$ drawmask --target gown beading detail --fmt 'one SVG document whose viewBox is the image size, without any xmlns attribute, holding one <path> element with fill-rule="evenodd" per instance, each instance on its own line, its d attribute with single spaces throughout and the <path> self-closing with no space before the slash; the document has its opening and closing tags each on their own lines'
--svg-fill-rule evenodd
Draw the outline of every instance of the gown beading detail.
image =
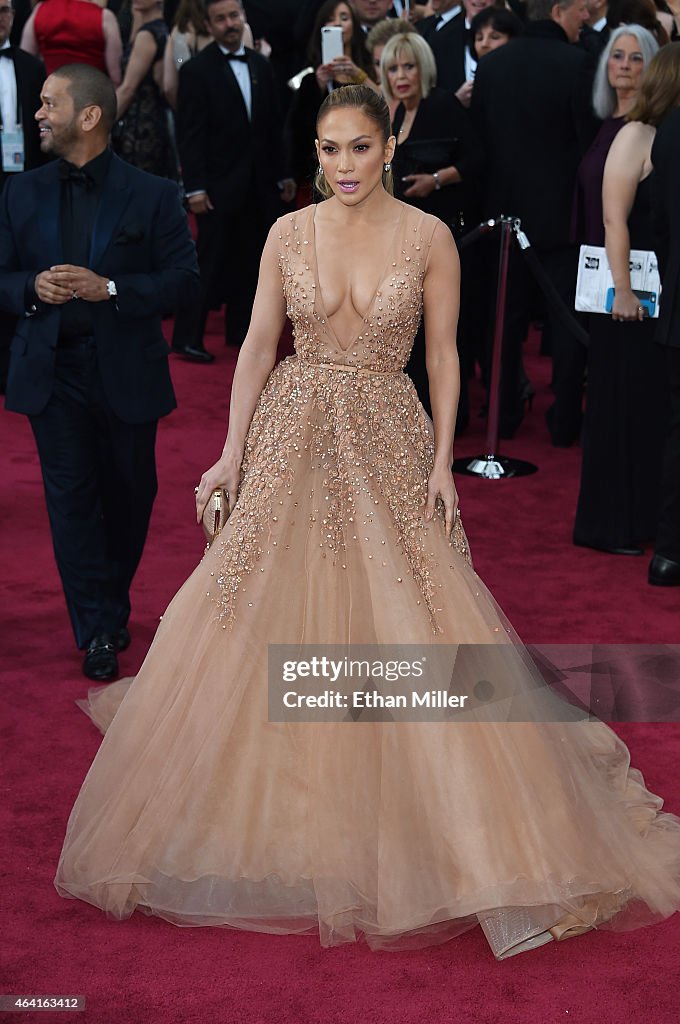
<svg viewBox="0 0 680 1024">
<path fill-rule="evenodd" d="M 365 938 L 372 948 L 401 949 L 443 941 L 479 923 L 498 958 L 596 927 L 629 928 L 667 917 L 680 906 L 680 823 L 645 786 L 623 743 L 603 722 L 552 718 L 538 695 L 537 669 L 474 569 L 462 525 L 447 540 L 441 507 L 429 523 L 422 514 L 433 453 L 432 427 L 404 370 L 421 315 L 423 278 L 437 220 L 403 204 L 371 303 L 351 344 L 340 345 L 324 307 L 316 258 L 313 206 L 278 221 L 282 282 L 297 353 L 276 366 L 263 391 L 248 434 L 239 499 L 222 533 L 169 605 L 138 677 L 92 690 L 84 707 L 105 735 L 70 816 L 55 883 L 60 894 L 82 899 L 121 919 L 139 909 L 182 925 L 220 925 L 277 933 L 318 933 L 323 946 Z M 270 644 L 395 644 L 457 645 L 469 652 L 470 679 L 493 679 L 498 693 L 525 708 L 514 720 L 473 719 L 463 722 L 269 722 L 266 655 Z"/>
</svg>

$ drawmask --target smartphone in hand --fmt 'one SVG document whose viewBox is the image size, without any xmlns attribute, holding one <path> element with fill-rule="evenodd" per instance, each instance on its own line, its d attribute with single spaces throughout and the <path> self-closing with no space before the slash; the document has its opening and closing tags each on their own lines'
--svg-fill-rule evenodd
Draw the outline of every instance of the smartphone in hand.
<svg viewBox="0 0 680 1024">
<path fill-rule="evenodd" d="M 329 64 L 336 58 L 344 56 L 343 33 L 343 29 L 339 26 L 323 26 L 321 29 L 321 57 L 323 66 Z"/>
</svg>

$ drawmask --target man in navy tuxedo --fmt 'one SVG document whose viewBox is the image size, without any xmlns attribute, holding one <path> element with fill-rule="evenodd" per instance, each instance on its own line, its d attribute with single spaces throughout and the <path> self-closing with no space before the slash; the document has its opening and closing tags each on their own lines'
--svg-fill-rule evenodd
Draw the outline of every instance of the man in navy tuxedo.
<svg viewBox="0 0 680 1024">
<path fill-rule="evenodd" d="M 115 91 L 107 76 L 87 65 L 68 65 L 53 73 L 44 83 L 37 117 L 43 153 L 61 158 L 43 167 L 8 179 L 0 204 L 0 307 L 19 317 L 12 342 L 6 401 L 7 409 L 28 415 L 37 443 L 56 558 L 78 647 L 86 651 L 83 669 L 88 678 L 105 681 L 117 675 L 117 652 L 128 645 L 129 588 L 143 549 L 156 488 L 154 449 L 157 421 L 176 405 L 168 368 L 168 348 L 161 331 L 161 316 L 197 296 L 199 283 L 195 252 L 175 183 L 141 172 L 114 156 L 108 146 L 116 111 Z"/>
<path fill-rule="evenodd" d="M 13 45 L 14 28 L 16 23 L 14 0 L 0 0 L 0 117 L 3 140 L 7 141 L 6 132 L 12 132 L 20 139 L 17 155 L 23 150 L 23 158 L 12 162 L 12 150 L 0 163 L 0 189 L 9 174 L 33 169 L 46 161 L 40 150 L 38 128 L 33 116 L 40 105 L 39 96 L 41 87 L 45 77 L 45 69 L 41 60 Z M 9 355 L 9 345 L 15 329 L 15 318 L 0 310 L 0 392 L 5 392 Z"/>
</svg>

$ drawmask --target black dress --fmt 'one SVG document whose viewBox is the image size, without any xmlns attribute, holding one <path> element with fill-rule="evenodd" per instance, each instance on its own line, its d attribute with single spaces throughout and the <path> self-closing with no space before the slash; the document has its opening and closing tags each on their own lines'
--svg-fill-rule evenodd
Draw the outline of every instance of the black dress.
<svg viewBox="0 0 680 1024">
<path fill-rule="evenodd" d="M 469 145 L 470 131 L 468 112 L 451 92 L 435 87 L 419 105 L 407 139 L 397 145 L 392 163 L 395 192 L 397 198 L 437 217 L 449 225 L 454 234 L 460 234 L 466 221 L 469 190 L 467 184 L 452 184 L 433 191 L 424 199 L 405 196 L 409 184 L 402 181 L 403 176 L 414 173 L 432 173 L 446 166 L 459 166 Z M 393 131 L 398 140 L 406 110 L 400 103 L 394 114 Z"/>
<path fill-rule="evenodd" d="M 134 166 L 159 176 L 177 178 L 177 168 L 170 136 L 167 105 L 154 78 L 153 68 L 157 61 L 162 59 L 168 38 L 168 27 L 161 17 L 142 25 L 139 30 L 151 33 L 156 45 L 156 54 L 151 67 L 139 85 L 127 111 L 114 132 L 114 147 L 118 155 Z M 129 60 L 133 44 L 128 42 L 124 49 L 122 67 L 124 74 Z"/>
<path fill-rule="evenodd" d="M 621 323 L 603 314 L 591 316 L 586 409 L 584 425 L 582 471 L 574 534 L 575 544 L 606 548 L 634 546 L 655 537 L 658 517 L 660 467 L 666 421 L 667 400 L 663 363 L 659 347 L 654 344 L 655 320 Z M 632 249 L 654 249 L 651 221 L 651 174 L 639 184 L 628 222 Z"/>
<path fill-rule="evenodd" d="M 466 180 L 467 158 L 471 148 L 471 130 L 468 112 L 450 92 L 436 87 L 420 102 L 407 139 L 396 147 L 392 163 L 395 196 L 403 201 L 437 217 L 447 224 L 455 236 L 459 237 L 476 224 L 478 220 L 473 186 Z M 461 363 L 461 386 L 458 411 L 457 430 L 463 429 L 469 419 L 467 381 L 474 358 L 474 342 L 479 333 L 479 277 L 476 265 L 477 251 L 467 250 L 461 266 L 461 309 L 458 334 L 458 346 Z M 432 173 L 446 166 L 457 166 L 465 183 L 446 185 L 422 199 L 404 195 L 410 184 L 401 181 L 405 175 L 415 173 Z M 425 357 L 424 327 L 421 321 L 406 369 L 412 379 L 420 400 L 430 416 L 431 412 Z M 394 115 L 393 132 L 398 140 L 405 113 L 404 104 L 399 104 Z"/>
</svg>

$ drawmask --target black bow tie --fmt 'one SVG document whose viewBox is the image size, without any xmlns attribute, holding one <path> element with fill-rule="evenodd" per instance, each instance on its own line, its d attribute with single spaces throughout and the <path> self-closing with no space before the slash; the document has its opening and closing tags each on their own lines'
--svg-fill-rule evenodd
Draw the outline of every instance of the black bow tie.
<svg viewBox="0 0 680 1024">
<path fill-rule="evenodd" d="M 237 61 L 247 63 L 248 59 L 247 54 L 226 53 L 228 54 L 224 54 L 226 61 Z"/>
<path fill-rule="evenodd" d="M 95 188 L 95 180 L 88 172 L 71 164 L 65 160 L 61 160 L 59 167 L 59 173 L 61 181 L 69 181 L 88 190 Z"/>
<path fill-rule="evenodd" d="M 10 59 L 14 59 L 14 55 L 15 51 L 13 46 L 8 46 L 0 49 L 0 57 L 5 57 Z"/>
</svg>

